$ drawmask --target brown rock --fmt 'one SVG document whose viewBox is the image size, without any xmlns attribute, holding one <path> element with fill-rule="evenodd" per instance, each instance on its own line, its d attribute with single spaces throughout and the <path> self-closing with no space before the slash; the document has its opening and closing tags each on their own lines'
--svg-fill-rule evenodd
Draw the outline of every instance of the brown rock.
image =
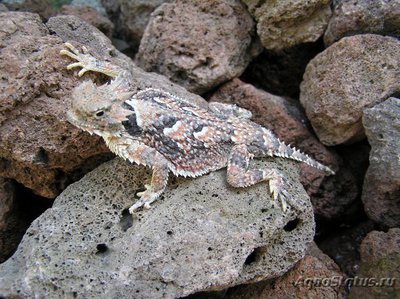
<svg viewBox="0 0 400 299">
<path fill-rule="evenodd" d="M 370 158 L 370 165 L 365 176 L 363 187 L 362 198 L 365 210 L 370 219 L 387 227 L 396 227 L 400 226 L 400 127 L 400 99 L 396 98 L 389 98 L 389 99 L 371 108 L 364 110 L 363 119 L 363 124 L 371 147 Z"/>
<path fill-rule="evenodd" d="M 314 208 L 316 214 L 324 218 L 331 219 L 348 212 L 347 208 L 354 201 L 358 194 L 354 178 L 346 168 L 342 167 L 342 163 L 340 157 L 332 150 L 327 149 L 311 134 L 306 125 L 307 121 L 299 106 L 298 102 L 272 95 L 256 88 L 249 84 L 245 84 L 237 78 L 221 86 L 211 97 L 210 101 L 215 101 L 229 103 L 234 103 L 251 111 L 253 115 L 252 120 L 271 130 L 282 140 L 300 149 L 322 163 L 331 167 L 338 172 L 336 176 L 328 176 L 324 173 L 303 163 L 300 164 L 300 174 L 301 182 L 306 189 L 311 198 Z"/>
<path fill-rule="evenodd" d="M 350 299 L 362 298 L 366 299 L 381 298 L 400 298 L 400 286 L 399 282 L 400 278 L 400 228 L 392 228 L 387 232 L 371 231 L 362 242 L 360 250 L 361 258 L 361 263 L 360 268 L 353 282 L 353 286 L 350 291 Z"/>
<path fill-rule="evenodd" d="M 165 3 L 154 11 L 142 39 L 136 59 L 139 66 L 148 71 L 152 71 L 162 74 L 191 91 L 197 93 L 203 93 L 228 80 L 238 76 L 243 72 L 253 56 L 259 53 L 260 48 L 251 40 L 254 33 L 254 22 L 242 4 L 237 0 L 214 0 L 200 1 L 178 0 L 171 3 Z"/>
<path fill-rule="evenodd" d="M 347 37 L 342 39 L 315 57 L 307 66 L 303 81 L 300 87 L 301 91 L 300 100 L 315 131 L 321 142 L 327 145 L 333 145 L 356 142 L 366 137 L 361 121 L 362 112 L 365 108 L 381 102 L 396 92 L 400 91 L 400 42 L 393 38 L 370 34 Z"/>
<path fill-rule="evenodd" d="M 266 1 L 244 0 L 243 2 L 247 5 L 250 12 L 257 22 L 257 32 L 261 40 L 262 45 L 267 49 L 277 51 L 292 47 L 298 44 L 316 41 L 323 34 L 331 15 L 330 0 L 310 0 L 306 1 L 300 0 L 272 1 Z"/>
<path fill-rule="evenodd" d="M 387 1 L 365 0 L 361 1 L 355 0 L 341 0 L 338 6 L 336 6 L 333 14 L 330 20 L 324 36 L 324 41 L 327 47 L 328 46 L 345 36 L 367 33 L 373 33 L 383 35 L 400 36 L 400 0 L 394 0 Z"/>
<path fill-rule="evenodd" d="M 14 179 L 31 189 L 37 194 L 46 197 L 55 197 L 72 181 L 79 179 L 84 174 L 112 156 L 101 139 L 83 132 L 66 122 L 66 114 L 70 101 L 69 93 L 84 79 L 78 79 L 72 71 L 67 71 L 65 66 L 72 61 L 59 55 L 59 51 L 63 48 L 63 41 L 76 41 L 88 47 L 93 54 L 102 59 L 107 59 L 123 67 L 129 68 L 133 72 L 135 80 L 132 84 L 133 91 L 149 87 L 161 88 L 200 104 L 207 105 L 204 100 L 173 84 L 164 77 L 158 75 L 146 73 L 134 66 L 129 58 L 115 50 L 110 41 L 97 29 L 73 16 L 62 16 L 51 18 L 45 27 L 37 14 L 9 12 L 0 14 L 0 25 L 2 29 L 0 36 L 0 116 L 0 175 Z M 88 74 L 84 76 L 96 78 L 95 74 Z"/>
<path fill-rule="evenodd" d="M 223 299 L 237 299 L 246 298 L 250 299 L 301 298 L 331 298 L 333 299 L 346 298 L 344 287 L 337 282 L 345 280 L 345 275 L 341 273 L 338 266 L 327 256 L 322 253 L 315 244 L 313 245 L 308 253 L 301 261 L 297 263 L 295 267 L 281 277 L 275 280 L 264 281 L 254 284 L 238 286 L 229 290 Z M 326 287 L 324 283 L 328 284 Z"/>
<path fill-rule="evenodd" d="M 84 170 L 94 168 L 102 160 L 101 155 L 109 152 L 98 138 L 88 138 L 87 134 L 83 133 L 69 125 L 65 119 L 65 111 L 69 101 L 67 94 L 79 81 L 65 70 L 66 61 L 59 54 L 62 42 L 60 38 L 50 35 L 37 14 L 9 12 L 0 14 L 0 23 L 4 33 L 0 38 L 1 47 L 0 54 L 0 70 L 2 79 L 0 97 L 0 175 L 15 179 L 26 186 L 32 189 L 41 196 L 52 197 L 56 196 L 72 179 L 76 179 L 83 174 Z"/>
<path fill-rule="evenodd" d="M 97 28 L 102 32 L 108 37 L 111 38 L 113 33 L 114 25 L 109 19 L 99 13 L 95 8 L 87 6 L 63 5 L 61 9 L 58 14 L 61 15 L 73 15 L 79 18 Z"/>
</svg>

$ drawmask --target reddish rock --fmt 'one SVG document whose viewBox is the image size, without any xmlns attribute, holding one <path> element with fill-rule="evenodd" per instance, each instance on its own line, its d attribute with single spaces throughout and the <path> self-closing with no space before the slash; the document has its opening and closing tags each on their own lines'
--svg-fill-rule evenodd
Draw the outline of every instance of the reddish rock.
<svg viewBox="0 0 400 299">
<path fill-rule="evenodd" d="M 134 66 L 129 58 L 115 50 L 110 41 L 97 29 L 73 16 L 62 16 L 51 18 L 45 26 L 37 14 L 10 12 L 0 14 L 0 25 L 2 29 L 0 35 L 0 175 L 9 178 L 13 178 L 39 195 L 51 198 L 60 193 L 67 185 L 112 156 L 100 138 L 87 134 L 66 122 L 66 112 L 69 106 L 71 90 L 85 79 L 77 78 L 73 71 L 67 71 L 66 66 L 72 61 L 58 55 L 63 46 L 63 41 L 75 41 L 84 45 L 95 55 L 102 59 L 108 59 L 118 65 L 128 68 L 133 72 L 135 80 L 132 84 L 133 91 L 149 87 L 160 88 L 201 104 L 206 104 L 204 100 L 173 84 L 164 77 L 154 74 L 146 73 Z M 94 74 L 85 74 L 85 77 L 99 78 Z"/>
<path fill-rule="evenodd" d="M 311 134 L 306 125 L 307 121 L 300 108 L 298 102 L 272 95 L 256 88 L 249 84 L 245 84 L 237 78 L 221 86 L 211 97 L 210 101 L 215 101 L 229 103 L 234 103 L 251 111 L 253 115 L 252 120 L 271 130 L 282 140 L 300 149 L 322 163 L 332 167 L 338 174 L 334 176 L 328 176 L 323 172 L 318 170 L 303 163 L 300 164 L 300 175 L 301 181 L 311 198 L 316 214 L 327 219 L 331 219 L 348 212 L 347 207 L 352 204 L 358 194 L 357 187 L 353 176 L 342 164 L 340 157 L 332 150 L 327 149 Z"/>
<path fill-rule="evenodd" d="M 344 286 L 339 283 L 345 280 L 346 276 L 340 272 L 339 267 L 327 256 L 322 253 L 315 244 L 313 245 L 308 253 L 301 261 L 297 263 L 295 267 L 281 277 L 275 280 L 264 281 L 254 284 L 238 286 L 229 290 L 223 299 L 239 299 L 243 298 L 254 299 L 308 298 L 317 299 L 321 298 L 342 299 L 346 298 Z"/>
<path fill-rule="evenodd" d="M 79 18 L 97 28 L 102 32 L 108 37 L 111 38 L 113 33 L 114 25 L 109 19 L 99 13 L 95 8 L 87 6 L 63 5 L 60 11 L 59 10 L 59 15 L 73 15 Z"/>
<path fill-rule="evenodd" d="M 383 35 L 400 36 L 400 0 L 394 0 L 387 1 L 365 0 L 361 1 L 357 0 L 342 0 L 335 8 L 334 12 L 328 24 L 324 37 L 324 41 L 327 47 L 343 37 L 353 35 L 365 33 L 373 33 Z"/>
<path fill-rule="evenodd" d="M 387 227 L 396 227 L 400 226 L 400 99 L 393 97 L 371 108 L 364 110 L 363 119 L 363 124 L 371 147 L 370 158 L 369 157 L 370 164 L 364 179 L 362 198 L 365 210 L 370 219 Z"/>
<path fill-rule="evenodd" d="M 254 56 L 261 50 L 257 43 L 252 42 L 254 31 L 254 22 L 242 3 L 237 0 L 214 0 L 200 1 L 178 0 L 171 3 L 166 3 L 157 8 L 153 13 L 143 36 L 136 59 L 137 64 L 144 69 L 162 74 L 191 91 L 197 93 L 203 93 L 222 83 L 240 75 Z"/>
<path fill-rule="evenodd" d="M 360 250 L 361 258 L 361 264 L 352 288 L 351 287 L 349 298 L 354 299 L 362 298 L 366 299 L 385 298 L 399 298 L 400 292 L 400 271 L 400 228 L 392 228 L 387 232 L 371 231 L 362 242 Z"/>
<path fill-rule="evenodd" d="M 0 14 L 0 25 L 3 29 L 0 39 L 2 46 L 0 52 L 0 77 L 3 78 L 0 87 L 0 175 L 14 179 L 33 190 L 38 194 L 45 197 L 55 197 L 71 180 L 76 179 L 86 171 L 98 165 L 108 151 L 99 138 L 90 138 L 66 122 L 65 114 L 69 101 L 67 95 L 78 82 L 74 75 L 65 70 L 66 62 L 59 54 L 63 41 L 58 37 L 50 35 L 37 14 L 9 12 Z"/>
<path fill-rule="evenodd" d="M 273 50 L 278 52 L 284 49 L 289 48 L 302 43 L 313 42 L 323 35 L 325 29 L 331 15 L 330 0 L 310 0 L 306 1 L 300 0 L 272 1 L 265 1 L 243 0 L 251 13 L 257 22 L 257 32 L 260 38 L 262 44 L 266 49 Z"/>
<path fill-rule="evenodd" d="M 361 120 L 363 110 L 383 101 L 391 95 L 400 91 L 400 70 L 399 66 L 400 56 L 400 43 L 397 39 L 370 34 L 347 37 L 342 39 L 315 57 L 307 66 L 301 86 L 300 100 L 311 123 L 319 139 L 326 145 L 336 145 L 344 143 L 351 143 L 364 139 L 365 135 Z"/>
</svg>

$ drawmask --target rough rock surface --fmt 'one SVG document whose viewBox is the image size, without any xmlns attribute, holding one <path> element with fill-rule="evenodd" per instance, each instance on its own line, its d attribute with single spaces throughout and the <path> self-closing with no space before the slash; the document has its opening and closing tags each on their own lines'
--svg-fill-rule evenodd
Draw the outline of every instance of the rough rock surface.
<svg viewBox="0 0 400 299">
<path fill-rule="evenodd" d="M 147 73 L 134 66 L 129 58 L 115 50 L 110 41 L 97 29 L 73 16 L 62 16 L 51 18 L 45 27 L 37 14 L 14 12 L 0 13 L 0 25 L 2 29 L 0 38 L 0 175 L 9 178 L 13 178 L 27 187 L 33 189 L 35 193 L 45 197 L 55 197 L 72 181 L 76 180 L 91 169 L 112 156 L 102 140 L 83 132 L 66 122 L 66 111 L 69 106 L 71 90 L 83 80 L 76 77 L 73 71 L 67 71 L 66 66 L 70 61 L 58 54 L 63 47 L 63 41 L 75 41 L 88 47 L 94 55 L 130 69 L 134 74 L 135 81 L 131 83 L 133 91 L 149 87 L 160 88 L 194 101 L 199 104 L 206 105 L 205 101 L 199 97 L 190 93 L 159 75 Z M 89 74 L 84 77 L 97 77 Z"/>
<path fill-rule="evenodd" d="M 162 199 L 154 203 L 152 209 L 141 212 L 133 218 L 125 210 L 134 202 L 134 195 L 150 177 L 147 169 L 132 165 L 118 158 L 100 166 L 78 182 L 71 185 L 56 199 L 53 206 L 33 222 L 14 256 L 0 266 L 0 296 L 44 297 L 117 298 L 164 298 L 174 298 L 188 295 L 197 291 L 221 289 L 238 284 L 280 276 L 303 257 L 314 235 L 314 222 L 312 208 L 308 197 L 299 183 L 294 163 L 286 160 L 254 161 L 257 167 L 266 167 L 272 163 L 285 172 L 293 187 L 289 192 L 296 198 L 297 206 L 283 215 L 280 205 L 271 200 L 266 183 L 243 189 L 235 189 L 227 186 L 225 169 L 194 179 L 174 179 L 169 185 Z"/>
<path fill-rule="evenodd" d="M 354 299 L 362 298 L 366 299 L 385 298 L 399 298 L 400 290 L 400 271 L 400 228 L 393 228 L 386 233 L 384 232 L 374 231 L 368 234 L 361 244 L 360 252 L 361 256 L 361 262 L 360 269 L 356 276 L 360 279 L 363 278 L 375 278 L 377 281 L 366 281 L 369 283 L 373 282 L 381 285 L 375 285 L 367 287 L 363 286 L 364 285 L 351 287 L 349 298 Z"/>
<path fill-rule="evenodd" d="M 353 203 L 358 194 L 358 190 L 356 186 L 354 177 L 342 164 L 341 158 L 332 150 L 328 149 L 318 141 L 316 137 L 311 133 L 307 127 L 307 121 L 297 101 L 290 100 L 270 94 L 255 87 L 249 84 L 244 83 L 237 78 L 223 85 L 211 96 L 210 100 L 215 101 L 236 104 L 251 111 L 253 115 L 252 120 L 269 129 L 275 133 L 279 138 L 308 154 L 322 163 L 331 167 L 338 173 L 334 176 L 328 176 L 325 173 L 303 163 L 300 164 L 300 176 L 301 182 L 306 189 L 312 201 L 316 215 L 320 216 L 326 219 L 331 219 L 347 213 L 349 205 Z"/>
<path fill-rule="evenodd" d="M 369 109 L 364 109 L 363 122 L 369 142 L 371 146 L 370 159 L 370 165 L 366 174 L 363 186 L 362 199 L 365 210 L 369 217 L 376 222 L 388 227 L 396 227 L 400 226 L 400 99 L 396 98 L 389 98 L 389 99 Z"/>
<path fill-rule="evenodd" d="M 247 5 L 250 12 L 257 22 L 257 32 L 260 38 L 262 44 L 266 49 L 278 51 L 291 47 L 298 44 L 315 41 L 322 36 L 331 15 L 330 0 L 296 0 L 276 1 L 270 0 L 266 1 L 246 0 L 242 1 Z"/>
<path fill-rule="evenodd" d="M 62 42 L 60 38 L 50 34 L 38 15 L 29 13 L 9 12 L 0 14 L 0 24 L 2 31 L 0 38 L 1 47 L 0 54 L 0 162 L 0 174 L 5 177 L 12 178 L 35 191 L 39 195 L 47 197 L 54 197 L 63 189 L 69 181 L 81 176 L 84 171 L 94 167 L 105 157 L 100 157 L 109 152 L 97 138 L 90 138 L 85 134 L 74 128 L 65 121 L 65 112 L 69 101 L 67 94 L 79 81 L 65 70 L 66 61 L 59 56 Z"/>
<path fill-rule="evenodd" d="M 145 70 L 160 73 L 191 91 L 197 93 L 203 93 L 222 83 L 240 75 L 245 69 L 250 61 L 261 49 L 258 44 L 252 41 L 254 33 L 254 22 L 242 3 L 237 0 L 214 0 L 200 1 L 178 0 L 171 3 L 166 3 L 157 8 L 153 13 L 143 36 L 136 59 L 137 64 Z"/>
<path fill-rule="evenodd" d="M 307 66 L 301 86 L 300 100 L 313 127 L 321 142 L 327 145 L 335 145 L 359 141 L 366 136 L 361 121 L 363 110 L 383 101 L 400 90 L 400 41 L 394 38 L 370 34 L 347 37 L 342 39 L 315 57 Z"/>
<path fill-rule="evenodd" d="M 79 18 L 97 28 L 102 32 L 108 37 L 111 38 L 113 33 L 114 25 L 109 19 L 99 13 L 95 8 L 87 6 L 63 5 L 59 12 L 59 15 L 73 15 Z"/>
<path fill-rule="evenodd" d="M 300 91 L 299 87 L 302 80 L 305 69 L 310 60 L 316 56 L 320 52 L 324 49 L 322 42 L 312 43 L 302 44 L 277 52 L 265 50 L 253 60 L 246 69 L 241 78 L 243 81 L 248 82 L 273 94 L 284 96 L 288 96 L 292 98 L 298 99 Z"/>
<path fill-rule="evenodd" d="M 386 0 L 382 1 L 372 0 L 365 0 L 361 1 L 357 0 L 341 0 L 339 4 L 335 8 L 334 12 L 328 24 L 324 37 L 324 41 L 327 47 L 328 46 L 343 37 L 357 34 L 368 33 L 373 33 L 383 35 L 400 36 L 400 0 Z"/>
<path fill-rule="evenodd" d="M 296 266 L 284 275 L 275 280 L 263 281 L 258 283 L 235 287 L 228 291 L 224 299 L 240 299 L 244 298 L 249 299 L 286 298 L 302 298 L 317 299 L 321 298 L 338 299 L 342 299 L 346 298 L 343 286 L 337 285 L 323 286 L 321 282 L 316 282 L 314 286 L 310 283 L 310 278 L 317 278 L 346 277 L 340 270 L 338 266 L 313 243 L 311 247 L 304 258 L 296 264 Z"/>
</svg>

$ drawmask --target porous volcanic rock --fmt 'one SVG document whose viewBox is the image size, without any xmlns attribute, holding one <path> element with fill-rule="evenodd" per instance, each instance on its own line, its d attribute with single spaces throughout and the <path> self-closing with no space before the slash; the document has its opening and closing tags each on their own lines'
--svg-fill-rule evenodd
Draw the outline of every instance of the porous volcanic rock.
<svg viewBox="0 0 400 299">
<path fill-rule="evenodd" d="M 381 1 L 371 0 L 365 0 L 361 1 L 357 0 L 342 0 L 335 8 L 324 35 L 324 41 L 327 47 L 342 37 L 365 33 L 373 33 L 383 35 L 400 36 L 400 0 Z"/>
<path fill-rule="evenodd" d="M 277 51 L 292 47 L 298 44 L 316 41 L 323 34 L 331 15 L 330 0 L 296 0 L 276 1 L 270 0 L 266 1 L 242 0 L 247 6 L 257 23 L 257 32 L 260 38 L 262 45 L 267 49 Z"/>
<path fill-rule="evenodd" d="M 346 275 L 341 272 L 338 266 L 313 243 L 312 243 L 309 250 L 304 258 L 297 263 L 294 268 L 281 277 L 272 280 L 264 281 L 258 283 L 239 286 L 230 289 L 223 298 L 226 299 L 240 299 L 244 298 L 249 299 L 289 298 L 302 298 L 317 299 L 321 298 L 338 299 L 346 299 L 344 286 L 339 284 L 331 283 L 331 285 L 324 285 L 322 279 L 326 280 L 336 278 L 336 283 L 341 279 L 345 279 Z"/>
<path fill-rule="evenodd" d="M 363 110 L 381 102 L 400 91 L 400 41 L 394 38 L 371 34 L 365 34 L 343 38 L 316 56 L 307 66 L 301 86 L 300 101 L 305 109 L 306 114 L 321 142 L 328 146 L 346 143 L 351 143 L 364 139 L 365 135 L 361 120 Z"/>
<path fill-rule="evenodd" d="M 44 26 L 38 14 L 15 12 L 0 13 L 0 25 L 2 29 L 0 38 L 0 176 L 14 179 L 41 196 L 52 198 L 59 194 L 71 181 L 75 181 L 92 169 L 112 156 L 100 138 L 85 133 L 66 122 L 66 112 L 70 104 L 70 94 L 73 88 L 87 78 L 99 78 L 94 74 L 85 74 L 85 78 L 77 78 L 76 72 L 66 70 L 66 66 L 73 61 L 59 55 L 65 41 L 87 46 L 93 55 L 101 59 L 106 59 L 131 71 L 134 75 L 134 80 L 131 85 L 133 91 L 151 87 L 162 89 L 202 105 L 207 105 L 203 99 L 174 84 L 161 75 L 147 73 L 135 66 L 130 59 L 116 50 L 106 36 L 94 27 L 74 16 L 60 16 L 51 18 Z"/>
<path fill-rule="evenodd" d="M 156 9 L 153 13 L 143 36 L 136 59 L 137 64 L 145 70 L 160 73 L 189 90 L 196 93 L 203 93 L 222 83 L 240 75 L 245 69 L 250 61 L 261 49 L 258 43 L 252 41 L 255 31 L 253 19 L 239 0 L 214 0 L 200 1 L 178 0 L 171 3 L 165 3 Z"/>
<path fill-rule="evenodd" d="M 337 172 L 336 176 L 331 176 L 304 163 L 300 163 L 300 179 L 310 197 L 313 204 L 316 215 L 320 216 L 326 219 L 331 219 L 346 214 L 350 211 L 349 207 L 354 201 L 359 193 L 355 183 L 355 179 L 349 170 L 343 165 L 342 160 L 333 150 L 327 148 L 319 142 L 317 138 L 312 134 L 307 126 L 308 122 L 298 102 L 296 101 L 276 96 L 256 88 L 250 84 L 244 83 L 237 78 L 223 85 L 211 96 L 210 101 L 232 103 L 251 111 L 253 115 L 252 120 L 257 123 L 269 129 L 279 138 L 287 143 L 300 149 L 323 164 L 329 166 Z"/>
<path fill-rule="evenodd" d="M 368 140 L 371 146 L 370 159 L 370 164 L 365 177 L 363 186 L 362 199 L 365 210 L 369 217 L 376 222 L 388 227 L 396 227 L 400 226 L 400 99 L 393 97 L 371 108 L 364 110 L 363 121 Z"/>
<path fill-rule="evenodd" d="M 79 18 L 97 28 L 102 32 L 108 37 L 111 38 L 113 34 L 114 24 L 107 18 L 99 13 L 95 8 L 88 6 L 67 5 L 63 5 L 58 14 L 61 15 L 73 15 Z"/>
<path fill-rule="evenodd" d="M 308 197 L 298 181 L 295 163 L 279 159 L 273 161 L 254 161 L 254 167 L 266 167 L 274 165 L 284 172 L 292 186 L 288 191 L 296 200 L 296 206 L 283 213 L 280 204 L 272 200 L 267 184 L 263 183 L 244 189 L 237 189 L 227 186 L 225 169 L 194 179 L 174 179 L 169 185 L 162 198 L 154 203 L 151 209 L 140 212 L 132 217 L 126 210 L 134 201 L 136 193 L 150 177 L 150 172 L 143 167 L 132 165 L 118 158 L 102 165 L 79 181 L 69 186 L 55 201 L 53 206 L 33 222 L 13 257 L 0 266 L 0 296 L 44 297 L 49 298 L 75 296 L 85 298 L 177 298 L 199 291 L 223 289 L 235 285 L 281 276 L 303 257 L 314 234 L 314 223 L 312 207 Z"/>
<path fill-rule="evenodd" d="M 384 298 L 399 298 L 400 290 L 400 274 L 399 270 L 400 266 L 400 228 L 393 228 L 386 232 L 374 231 L 370 232 L 362 242 L 360 247 L 361 263 L 360 268 L 354 281 L 349 296 L 350 299 L 354 299 L 363 298 L 367 299 Z"/>
</svg>

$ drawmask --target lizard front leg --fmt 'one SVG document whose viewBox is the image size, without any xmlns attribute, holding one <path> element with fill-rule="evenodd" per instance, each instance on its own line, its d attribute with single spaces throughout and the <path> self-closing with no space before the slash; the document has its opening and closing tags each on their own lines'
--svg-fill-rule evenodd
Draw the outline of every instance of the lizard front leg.
<svg viewBox="0 0 400 299">
<path fill-rule="evenodd" d="M 240 144 L 232 148 L 228 162 L 227 173 L 227 182 L 234 187 L 247 187 L 263 181 L 268 181 L 270 190 L 274 199 L 280 199 L 283 211 L 286 211 L 287 207 L 287 201 L 290 201 L 290 195 L 286 189 L 290 187 L 289 183 L 284 178 L 278 169 L 267 169 L 263 170 L 257 169 L 248 169 L 250 159 L 252 156 L 248 150 L 246 145 Z"/>
<path fill-rule="evenodd" d="M 67 42 L 63 45 L 68 49 L 64 49 L 60 51 L 60 55 L 67 56 L 77 61 L 68 65 L 66 69 L 70 70 L 74 68 L 81 67 L 81 69 L 78 74 L 79 77 L 83 76 L 86 72 L 90 71 L 102 73 L 110 77 L 115 78 L 120 77 L 126 75 L 127 71 L 117 66 L 105 61 L 101 61 L 89 54 L 87 48 L 83 46 L 82 48 L 83 54 L 71 44 Z"/>
<path fill-rule="evenodd" d="M 151 203 L 155 201 L 164 191 L 168 181 L 168 172 L 169 174 L 168 162 L 160 153 L 153 148 L 130 138 L 119 138 L 111 136 L 105 136 L 104 138 L 111 151 L 112 151 L 119 156 L 124 158 L 133 163 L 146 166 L 151 167 L 153 171 L 151 180 L 151 184 L 145 184 L 146 190 L 137 194 L 140 198 L 136 203 L 129 208 L 129 212 L 132 214 L 138 209 L 142 207 L 149 209 Z"/>
<path fill-rule="evenodd" d="M 151 204 L 163 193 L 166 187 L 168 180 L 169 169 L 168 168 L 168 161 L 159 153 L 154 149 L 145 145 L 141 145 L 136 147 L 134 151 L 129 151 L 128 159 L 137 163 L 145 165 L 151 167 L 153 171 L 150 185 L 145 184 L 146 190 L 137 194 L 140 198 L 136 203 L 129 208 L 129 211 L 132 215 L 138 208 L 143 207 L 149 209 Z"/>
</svg>

